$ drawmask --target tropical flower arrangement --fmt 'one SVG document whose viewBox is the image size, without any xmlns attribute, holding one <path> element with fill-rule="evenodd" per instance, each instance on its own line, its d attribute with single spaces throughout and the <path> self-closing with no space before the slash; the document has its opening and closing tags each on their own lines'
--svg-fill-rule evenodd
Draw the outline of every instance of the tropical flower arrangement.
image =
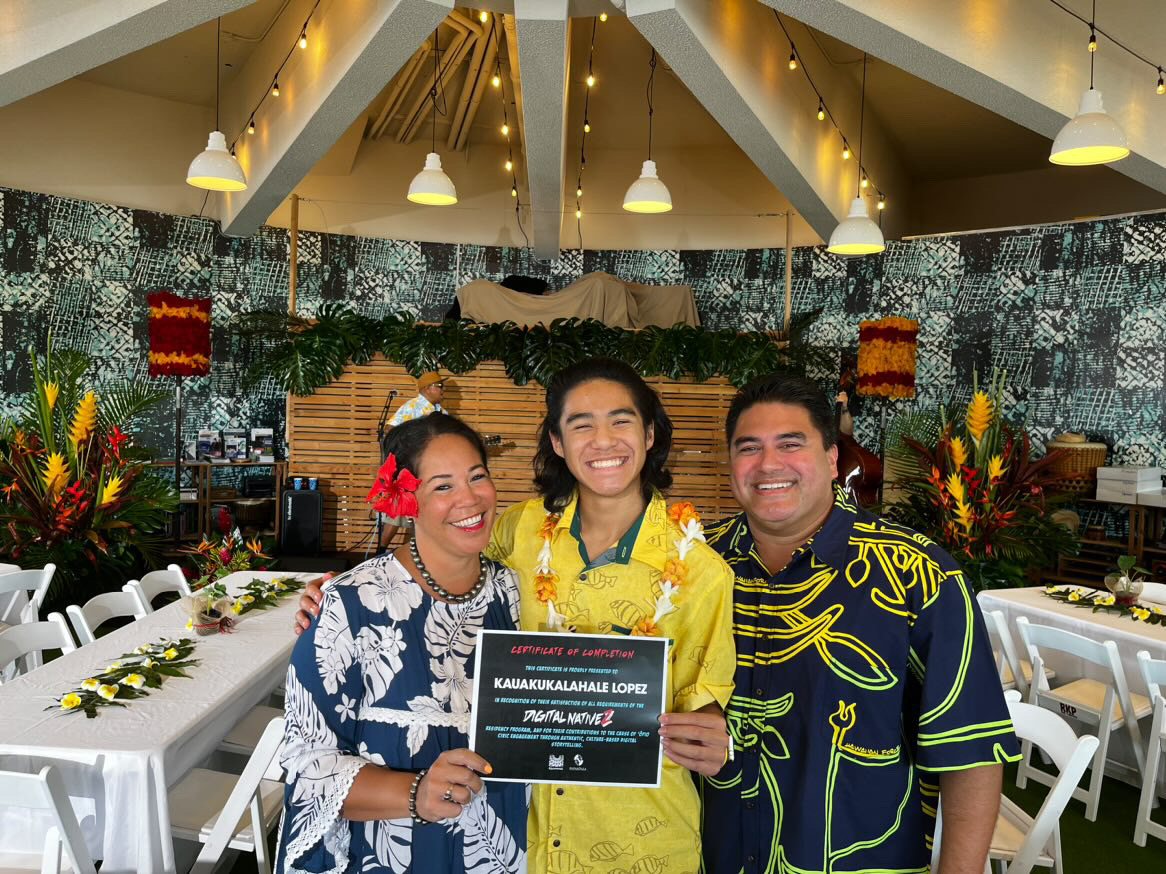
<svg viewBox="0 0 1166 874">
<path fill-rule="evenodd" d="M 914 320 L 897 317 L 888 317 L 877 321 L 868 320 L 860 322 L 857 368 L 858 372 L 857 393 L 863 395 L 903 398 L 915 397 L 916 357 L 919 323 Z"/>
<path fill-rule="evenodd" d="M 194 640 L 184 638 L 179 640 L 164 639 L 138 648 L 110 663 L 106 670 L 83 680 L 78 687 L 64 694 L 49 708 L 69 712 L 84 712 L 88 718 L 96 718 L 98 708 L 108 706 L 126 706 L 127 701 L 147 696 L 150 690 L 160 688 L 168 677 L 188 677 L 185 669 L 199 663 L 190 657 L 195 647 Z"/>
<path fill-rule="evenodd" d="M 262 570 L 267 568 L 271 557 L 264 552 L 264 546 L 260 538 L 245 539 L 238 528 L 219 539 L 208 539 L 204 537 L 197 546 L 186 548 L 181 551 L 192 557 L 197 575 L 190 582 L 191 591 L 198 591 L 231 573 L 250 570 Z"/>
<path fill-rule="evenodd" d="M 85 384 L 91 358 L 74 350 L 53 351 L 51 342 L 42 358 L 29 349 L 34 383 L 16 420 L 0 419 L 0 551 L 27 568 L 53 563 L 58 567 L 48 601 L 83 600 L 87 595 L 117 587 L 142 567 L 157 565 L 164 539 L 163 528 L 176 501 L 173 486 L 147 471 L 148 452 L 134 447 L 131 435 L 133 420 L 167 395 L 134 382 L 99 392 Z"/>
<path fill-rule="evenodd" d="M 1002 403 L 1006 375 L 1000 374 L 982 391 L 975 379 L 971 401 L 964 409 L 939 408 L 930 424 L 916 416 L 911 422 L 916 433 L 938 434 L 937 438 L 918 441 L 898 427 L 898 437 L 888 442 L 888 452 L 911 471 L 899 485 L 906 500 L 885 510 L 888 517 L 928 536 L 945 548 L 960 563 L 965 575 L 976 589 L 1024 586 L 1028 569 L 1052 566 L 1059 555 L 1075 553 L 1078 544 L 1070 530 L 1050 519 L 1049 510 L 1055 500 L 1046 491 L 1055 476 L 1048 470 L 1057 453 L 1033 460 L 1029 436 L 1006 419 Z"/>
<path fill-rule="evenodd" d="M 1127 616 L 1136 621 L 1152 625 L 1166 626 L 1166 611 L 1160 606 L 1152 604 L 1144 605 L 1137 603 L 1119 603 L 1113 593 L 1083 590 L 1075 587 L 1061 586 L 1049 586 L 1044 589 L 1044 594 L 1052 599 L 1075 606 L 1091 608 L 1093 612 L 1103 612 Z"/>
</svg>

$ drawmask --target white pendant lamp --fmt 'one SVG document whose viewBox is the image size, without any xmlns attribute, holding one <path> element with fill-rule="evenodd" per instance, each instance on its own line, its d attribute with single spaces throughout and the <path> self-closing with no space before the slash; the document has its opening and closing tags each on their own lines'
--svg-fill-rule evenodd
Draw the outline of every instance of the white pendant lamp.
<svg viewBox="0 0 1166 874">
<path fill-rule="evenodd" d="M 867 57 L 864 52 L 862 94 L 860 106 L 860 141 L 858 159 L 859 186 L 851 203 L 848 215 L 833 231 L 826 251 L 836 254 L 849 256 L 875 254 L 885 250 L 885 242 L 880 228 L 871 220 L 864 200 L 862 196 L 861 181 L 863 177 L 862 154 L 865 100 L 866 65 Z"/>
<path fill-rule="evenodd" d="M 453 181 L 443 171 L 440 158 L 436 151 L 437 88 L 440 74 L 438 67 L 438 34 L 435 29 L 434 38 L 434 80 L 430 95 L 432 100 L 433 120 L 431 150 L 427 155 L 423 169 L 414 177 L 409 187 L 407 199 L 411 202 L 423 205 L 442 206 L 456 204 L 458 199 Z"/>
<path fill-rule="evenodd" d="M 1094 88 L 1094 61 L 1097 45 L 1095 27 L 1096 4 L 1094 0 L 1093 9 L 1094 17 L 1090 23 L 1090 86 L 1083 94 L 1076 115 L 1062 127 L 1054 140 L 1048 160 L 1055 164 L 1069 166 L 1085 166 L 1109 163 L 1123 159 L 1130 154 L 1125 134 L 1120 125 L 1105 112 L 1100 92 Z"/>
<path fill-rule="evenodd" d="M 240 165 L 228 149 L 224 135 L 219 128 L 219 76 L 220 64 L 219 49 L 220 35 L 219 31 L 220 23 L 216 20 L 216 129 L 210 133 L 206 149 L 196 156 L 189 166 L 186 181 L 192 186 L 212 191 L 244 191 L 247 187 L 246 177 Z"/>
<path fill-rule="evenodd" d="M 655 162 L 651 158 L 654 76 L 656 65 L 656 54 L 653 47 L 650 60 L 650 73 L 647 90 L 648 115 L 649 119 L 648 159 L 643 162 L 641 174 L 631 185 L 624 196 L 623 209 L 630 212 L 648 214 L 668 212 L 672 209 L 672 200 L 667 188 L 657 175 Z"/>
</svg>

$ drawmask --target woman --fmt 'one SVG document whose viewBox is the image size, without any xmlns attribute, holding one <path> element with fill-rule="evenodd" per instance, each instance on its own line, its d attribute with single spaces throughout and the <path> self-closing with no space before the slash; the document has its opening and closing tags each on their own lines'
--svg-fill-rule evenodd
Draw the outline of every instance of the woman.
<svg viewBox="0 0 1166 874">
<path fill-rule="evenodd" d="M 496 495 L 481 438 L 463 422 L 442 412 L 394 428 L 388 438 L 389 458 L 377 481 L 385 510 L 415 515 L 414 543 L 364 563 L 328 583 L 319 620 L 296 642 L 286 682 L 286 734 L 283 758 L 288 777 L 277 871 L 443 872 L 524 870 L 526 838 L 525 788 L 520 784 L 481 782 L 492 766 L 466 748 L 475 641 L 479 629 L 514 629 L 518 615 L 516 582 L 513 573 L 482 555 L 494 523 Z"/>
</svg>

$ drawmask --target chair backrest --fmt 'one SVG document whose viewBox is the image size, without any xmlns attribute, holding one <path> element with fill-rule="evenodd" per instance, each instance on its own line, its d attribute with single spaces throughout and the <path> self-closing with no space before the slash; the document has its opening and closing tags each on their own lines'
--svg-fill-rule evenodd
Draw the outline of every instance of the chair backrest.
<svg viewBox="0 0 1166 874">
<path fill-rule="evenodd" d="M 1166 583 L 1144 582 L 1142 591 L 1138 600 L 1152 602 L 1158 604 L 1166 605 Z"/>
<path fill-rule="evenodd" d="M 1140 672 L 1148 690 L 1148 695 L 1152 703 L 1156 698 L 1164 696 L 1164 687 L 1166 687 L 1166 660 L 1151 658 L 1149 652 L 1141 649 L 1137 654 L 1137 659 Z"/>
<path fill-rule="evenodd" d="M 1008 627 L 1004 613 L 999 610 L 982 610 L 988 631 L 999 654 L 997 661 L 998 671 L 1002 665 L 1007 665 L 1011 673 L 1016 689 L 1020 691 L 1022 696 L 1027 695 L 1027 685 L 1014 644 L 1012 635 Z"/>
<path fill-rule="evenodd" d="M 134 592 L 120 591 L 102 593 L 92 598 L 82 606 L 69 605 L 66 610 L 79 643 L 83 646 L 93 642 L 96 638 L 95 632 L 102 624 L 111 619 L 121 617 L 143 618 L 146 614 Z"/>
<path fill-rule="evenodd" d="M 214 870 L 230 842 L 241 820 L 253 803 L 259 804 L 261 780 L 266 779 L 279 779 L 282 773 L 278 755 L 284 732 L 284 719 L 278 716 L 269 722 L 230 794 L 189 874 L 209 874 Z M 255 842 L 266 840 L 262 824 L 262 809 L 258 808 L 258 817 L 253 815 L 252 824 Z"/>
<path fill-rule="evenodd" d="M 139 601 L 148 613 L 153 611 L 152 603 L 155 597 L 165 592 L 175 592 L 182 596 L 189 597 L 192 593 L 184 575 L 177 564 L 169 564 L 166 569 L 151 571 L 145 574 L 138 580 L 131 580 L 123 587 L 123 591 L 134 592 Z"/>
<path fill-rule="evenodd" d="M 45 840 L 45 863 L 41 871 L 60 871 L 60 853 L 62 849 L 70 862 L 72 871 L 81 874 L 95 874 L 96 868 L 86 845 L 63 783 L 55 768 L 46 765 L 37 775 L 0 770 L 0 806 L 13 806 L 27 809 L 48 811 L 53 821 Z M 55 856 L 57 865 L 47 864 Z"/>
<path fill-rule="evenodd" d="M 1022 740 L 1029 741 L 1044 750 L 1055 762 L 1059 773 L 1015 856 L 1008 865 L 1007 874 L 1028 874 L 1048 843 L 1068 802 L 1094 757 L 1099 741 L 1094 735 L 1076 736 L 1072 729 L 1062 718 L 1043 708 L 1016 700 L 1008 700 L 1008 707 L 1017 737 Z"/>
<path fill-rule="evenodd" d="M 43 604 L 57 567 L 49 562 L 44 568 L 23 570 L 0 574 L 0 595 L 21 591 L 28 593 L 29 602 L 32 607 L 31 614 L 26 621 L 36 621 L 39 617 L 39 609 Z"/>
<path fill-rule="evenodd" d="M 64 618 L 58 611 L 49 614 L 48 620 L 20 624 L 0 631 L 0 669 L 16 660 L 31 653 L 60 648 L 64 652 L 70 652 L 77 649 Z"/>
</svg>

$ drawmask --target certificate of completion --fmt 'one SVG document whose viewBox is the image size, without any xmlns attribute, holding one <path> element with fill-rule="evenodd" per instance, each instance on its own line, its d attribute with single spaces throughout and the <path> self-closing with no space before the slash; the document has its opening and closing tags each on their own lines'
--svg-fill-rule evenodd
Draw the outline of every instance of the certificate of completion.
<svg viewBox="0 0 1166 874">
<path fill-rule="evenodd" d="M 659 787 L 662 760 L 658 716 L 664 712 L 668 641 L 664 638 L 481 630 L 477 643 L 470 739 L 470 747 L 494 767 L 489 779 L 508 781 Z"/>
</svg>

